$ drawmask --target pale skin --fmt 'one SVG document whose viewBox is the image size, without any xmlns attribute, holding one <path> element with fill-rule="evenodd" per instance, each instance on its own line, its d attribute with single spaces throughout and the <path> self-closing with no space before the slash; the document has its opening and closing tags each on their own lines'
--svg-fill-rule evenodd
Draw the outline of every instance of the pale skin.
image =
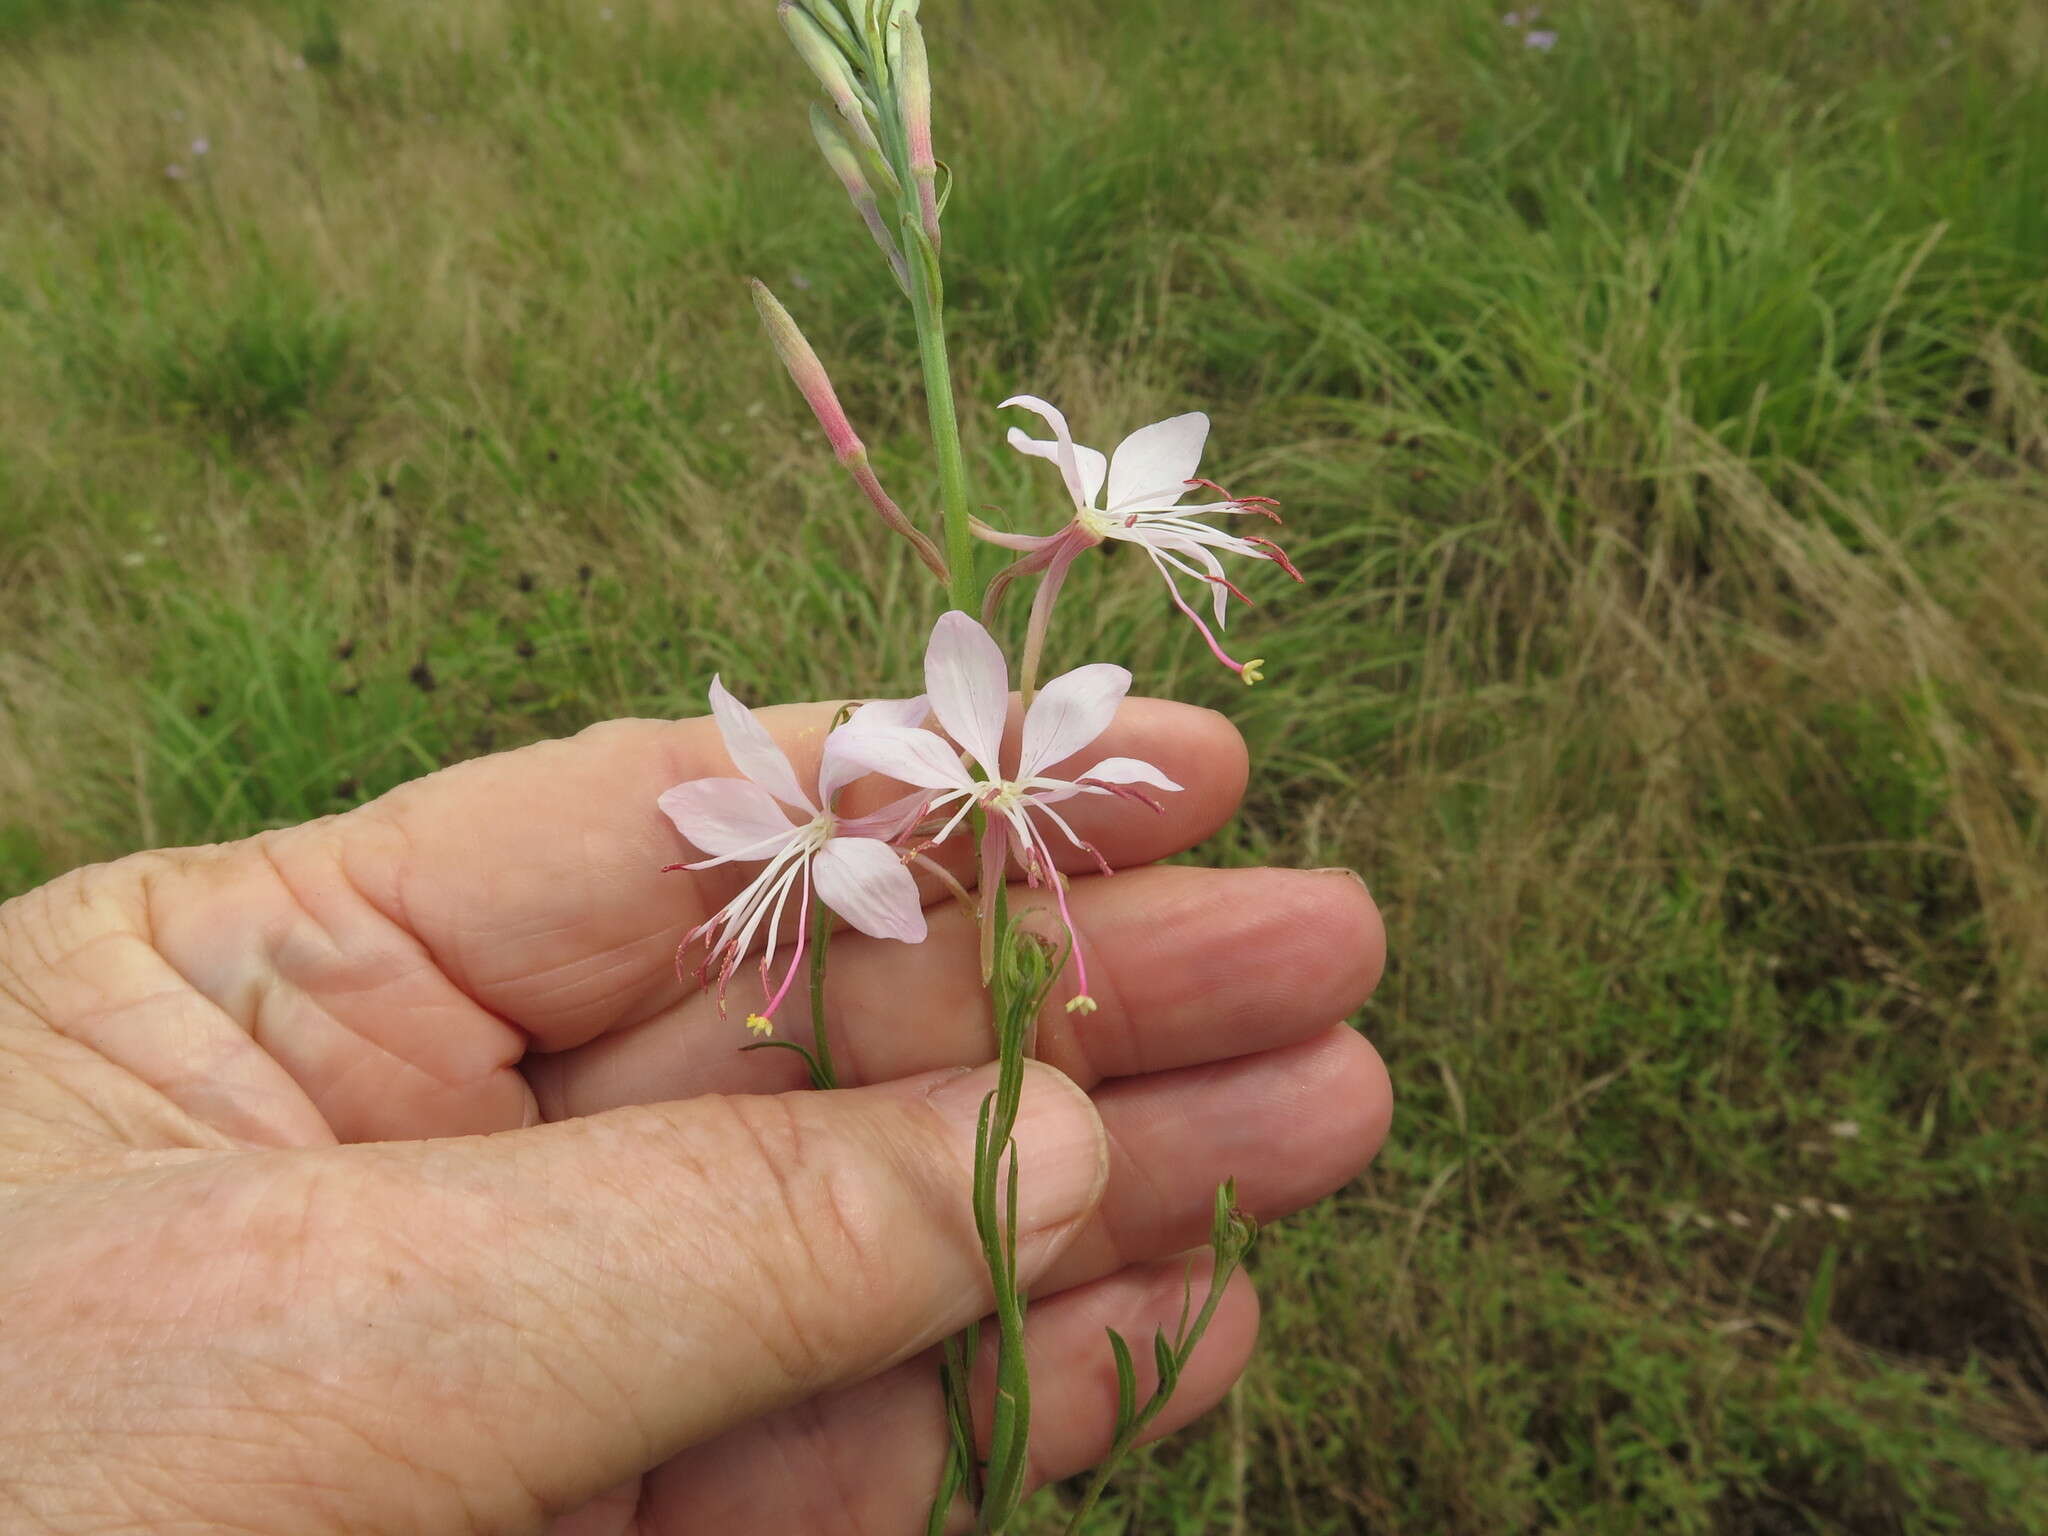
<svg viewBox="0 0 2048 1536">
<path fill-rule="evenodd" d="M 659 873 L 687 853 L 654 802 L 674 782 L 731 771 L 711 722 L 626 721 L 440 772 L 346 815 L 218 847 L 149 853 L 75 872 L 0 909 L 0 1529 L 31 1532 L 465 1533 L 893 1533 L 919 1529 L 945 1446 L 930 1351 L 989 1304 L 968 1205 L 969 1138 L 990 1052 L 972 923 L 934 883 L 926 944 L 837 936 L 827 996 L 845 1091 L 800 1092 L 801 1064 L 787 1051 L 740 1053 L 742 998 L 729 1021 L 672 964 L 677 938 L 730 895 L 745 870 Z M 1178 704 L 1131 699 L 1095 749 L 1147 759 L 1187 787 L 1160 815 L 1108 799 L 1077 805 L 1074 819 L 1120 873 L 1075 875 L 1071 897 L 1100 1011 L 1047 1016 L 1022 1115 L 1022 1265 L 1033 1291 L 1034 1481 L 1073 1475 L 1107 1451 L 1116 1399 L 1105 1325 L 1144 1345 L 1174 1314 L 1219 1181 L 1233 1175 L 1252 1214 L 1275 1220 L 1346 1184 L 1379 1148 L 1392 1112 L 1387 1077 L 1371 1046 L 1343 1023 L 1379 978 L 1383 935 L 1364 885 L 1344 873 L 1147 866 L 1200 841 L 1232 814 L 1246 779 L 1244 746 L 1223 717 Z M 1240 1275 L 1156 1433 L 1170 1433 L 1218 1402 L 1250 1358 L 1258 1303 Z M 833 706 L 763 711 L 807 783 Z M 804 1030 L 809 1006 L 798 996 L 781 1022 Z"/>
</svg>

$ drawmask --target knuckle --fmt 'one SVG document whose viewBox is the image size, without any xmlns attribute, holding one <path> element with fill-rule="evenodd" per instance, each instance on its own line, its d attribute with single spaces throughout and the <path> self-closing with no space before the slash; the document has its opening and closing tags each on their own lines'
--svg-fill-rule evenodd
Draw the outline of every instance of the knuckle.
<svg viewBox="0 0 2048 1536">
<path fill-rule="evenodd" d="M 864 1359 L 878 1347 L 870 1322 L 890 1309 L 899 1284 L 903 1236 L 886 1217 L 893 1202 L 885 1182 L 897 1177 L 889 1164 L 817 1124 L 806 1106 L 792 1097 L 733 1097 L 715 1101 L 737 1172 L 734 1235 L 748 1260 L 756 1333 L 790 1383 L 801 1387 L 842 1373 L 847 1361 Z"/>
</svg>

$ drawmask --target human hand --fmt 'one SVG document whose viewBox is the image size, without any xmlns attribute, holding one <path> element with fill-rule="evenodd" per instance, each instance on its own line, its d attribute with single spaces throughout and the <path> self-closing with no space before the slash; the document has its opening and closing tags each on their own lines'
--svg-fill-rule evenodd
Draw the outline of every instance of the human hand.
<svg viewBox="0 0 2048 1536">
<path fill-rule="evenodd" d="M 67 1532 L 228 1528 L 267 1532 L 894 1532 L 918 1527 L 947 1444 L 928 1349 L 987 1310 L 987 1282 L 968 1204 L 971 1139 L 990 1047 L 972 925 L 934 892 L 924 945 L 837 936 L 828 997 L 844 1091 L 805 1093 L 791 1052 L 734 1050 L 742 1034 L 673 966 L 677 937 L 732 894 L 733 869 L 662 875 L 680 846 L 653 801 L 676 781 L 730 771 L 711 722 L 626 721 L 449 769 L 342 816 L 212 848 L 149 853 L 75 872 L 0 909 L 0 1528 Z M 1382 932 L 1364 887 L 1344 874 L 1141 866 L 1194 844 L 1231 814 L 1245 782 L 1243 745 L 1220 715 L 1133 699 L 1098 745 L 1155 762 L 1188 788 L 1158 817 L 1114 801 L 1077 803 L 1078 828 L 1124 872 L 1072 881 L 1101 1011 L 1076 1018 L 1049 1009 L 1020 1117 L 1020 1264 L 1030 1283 L 1035 1479 L 1072 1475 L 1107 1452 L 1117 1397 L 1104 1326 L 1137 1338 L 1171 1323 L 1222 1178 L 1261 1219 L 1293 1211 L 1351 1179 L 1384 1137 L 1391 1098 L 1378 1056 L 1340 1021 L 1378 979 Z M 1258 1309 L 1240 1274 L 1155 1433 L 1168 1433 L 1217 1401 L 1249 1356 Z M 762 712 L 802 773 L 813 772 L 830 705 Z"/>
</svg>

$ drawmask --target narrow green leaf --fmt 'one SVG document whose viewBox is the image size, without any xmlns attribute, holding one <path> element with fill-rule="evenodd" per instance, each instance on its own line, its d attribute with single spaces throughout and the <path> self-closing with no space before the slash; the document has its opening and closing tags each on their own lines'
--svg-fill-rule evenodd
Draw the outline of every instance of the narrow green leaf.
<svg viewBox="0 0 2048 1536">
<path fill-rule="evenodd" d="M 1155 1332 L 1154 1341 L 1155 1368 L 1159 1379 L 1154 1394 L 1162 1399 L 1170 1396 L 1176 1385 L 1179 1372 L 1179 1361 L 1163 1330 Z"/>
<path fill-rule="evenodd" d="M 1107 1328 L 1107 1332 L 1115 1362 L 1118 1382 L 1118 1405 L 1116 1421 L 1116 1432 L 1119 1437 L 1135 1419 L 1137 1408 L 1137 1386 L 1133 1358 L 1127 1342 L 1115 1328 Z"/>
</svg>

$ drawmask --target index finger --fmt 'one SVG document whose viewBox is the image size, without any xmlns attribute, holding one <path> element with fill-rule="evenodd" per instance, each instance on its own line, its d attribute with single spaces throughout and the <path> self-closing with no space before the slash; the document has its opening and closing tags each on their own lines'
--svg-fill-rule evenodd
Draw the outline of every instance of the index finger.
<svg viewBox="0 0 2048 1536">
<path fill-rule="evenodd" d="M 676 783 L 735 771 L 709 718 L 676 722 L 625 720 L 596 725 L 576 736 L 465 763 L 401 788 L 349 815 L 302 830 L 305 836 L 332 840 L 352 885 L 393 918 L 448 980 L 481 1008 L 520 1029 L 541 1051 L 569 1048 L 669 1007 L 690 987 L 676 976 L 675 949 L 682 935 L 731 897 L 747 867 L 664 874 L 663 868 L 692 853 L 655 806 L 657 795 Z M 1228 819 L 1244 789 L 1247 755 L 1234 726 L 1213 711 L 1161 700 L 1128 699 L 1092 751 L 1148 759 L 1187 788 L 1165 797 L 1159 814 L 1109 798 L 1080 800 L 1068 818 L 1114 867 L 1148 863 L 1195 845 Z M 837 705 L 809 704 L 763 709 L 758 715 L 809 785 Z M 855 813 L 902 791 L 871 779 L 848 790 L 847 808 Z"/>
</svg>

